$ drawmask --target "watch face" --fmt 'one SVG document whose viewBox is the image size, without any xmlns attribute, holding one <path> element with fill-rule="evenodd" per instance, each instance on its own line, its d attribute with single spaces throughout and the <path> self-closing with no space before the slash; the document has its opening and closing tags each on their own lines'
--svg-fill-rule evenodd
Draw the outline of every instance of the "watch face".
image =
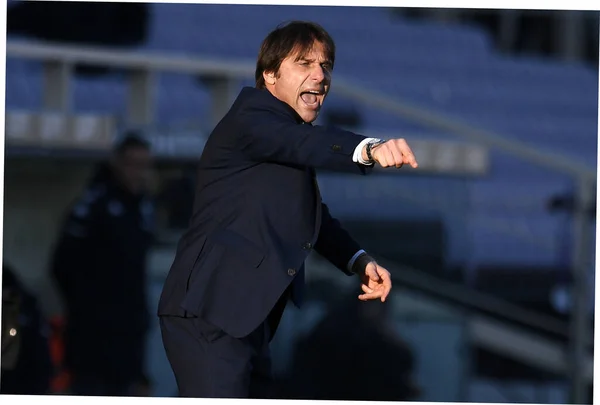
<svg viewBox="0 0 600 405">
<path fill-rule="evenodd" d="M 383 143 L 381 140 L 376 140 L 369 142 L 368 147 L 369 145 L 369 150 L 370 150 L 375 146 L 380 144 Z"/>
<path fill-rule="evenodd" d="M 376 141 L 369 142 L 369 150 L 370 150 L 375 146 L 380 144 L 384 142 L 380 140 L 376 140 Z"/>
</svg>

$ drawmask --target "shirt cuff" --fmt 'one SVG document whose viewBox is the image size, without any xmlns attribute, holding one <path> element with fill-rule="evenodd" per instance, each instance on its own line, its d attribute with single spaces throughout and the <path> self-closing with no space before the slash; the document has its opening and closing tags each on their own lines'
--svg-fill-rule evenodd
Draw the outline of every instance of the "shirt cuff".
<svg viewBox="0 0 600 405">
<path fill-rule="evenodd" d="M 359 163 L 363 165 L 372 165 L 372 163 L 368 163 L 362 159 L 362 150 L 367 143 L 374 141 L 379 141 L 379 139 L 377 138 L 367 138 L 365 139 L 359 143 L 355 149 L 353 156 L 353 160 L 355 163 Z"/>
<path fill-rule="evenodd" d="M 366 253 L 365 250 L 361 249 L 353 255 L 353 256 L 350 260 L 347 265 L 347 268 L 348 272 L 352 273 L 352 268 L 354 264 L 354 263 L 358 257 L 359 256 L 364 253 Z"/>
</svg>

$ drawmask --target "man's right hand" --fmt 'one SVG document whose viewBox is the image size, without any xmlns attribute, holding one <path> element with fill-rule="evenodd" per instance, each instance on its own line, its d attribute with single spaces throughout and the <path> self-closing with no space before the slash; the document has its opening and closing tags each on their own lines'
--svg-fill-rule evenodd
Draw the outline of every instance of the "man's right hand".
<svg viewBox="0 0 600 405">
<path fill-rule="evenodd" d="M 401 139 L 392 139 L 380 144 L 373 146 L 371 150 L 371 155 L 375 161 L 377 163 L 382 167 L 389 167 L 396 166 L 394 167 L 399 168 L 406 164 L 410 164 L 412 168 L 417 168 L 418 164 L 412 151 L 404 139 L 400 138 Z M 366 154 L 366 145 L 362 152 L 364 160 L 368 160 Z"/>
</svg>

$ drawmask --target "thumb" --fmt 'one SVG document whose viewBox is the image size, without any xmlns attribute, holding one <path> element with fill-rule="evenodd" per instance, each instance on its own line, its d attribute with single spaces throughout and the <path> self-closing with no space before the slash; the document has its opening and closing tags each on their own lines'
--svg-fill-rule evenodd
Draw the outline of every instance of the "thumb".
<svg viewBox="0 0 600 405">
<path fill-rule="evenodd" d="M 376 264 L 374 262 L 370 262 L 366 267 L 365 270 L 365 274 L 373 281 L 379 281 L 380 278 L 376 268 Z"/>
</svg>

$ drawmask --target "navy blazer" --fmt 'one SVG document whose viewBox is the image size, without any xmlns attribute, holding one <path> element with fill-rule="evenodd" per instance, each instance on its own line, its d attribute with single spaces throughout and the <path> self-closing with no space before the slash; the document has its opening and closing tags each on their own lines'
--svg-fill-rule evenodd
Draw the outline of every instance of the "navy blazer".
<svg viewBox="0 0 600 405">
<path fill-rule="evenodd" d="M 312 248 L 348 275 L 347 264 L 360 247 L 332 216 L 320 196 L 315 176 L 316 168 L 367 175 L 370 167 L 353 162 L 352 156 L 356 147 L 366 137 L 347 131 L 306 124 L 290 106 L 274 97 L 269 91 L 246 87 L 241 92 L 230 109 L 208 138 L 200 160 L 193 214 L 188 231 L 182 237 L 160 298 L 158 315 L 199 316 L 234 337 L 245 337 L 264 321 L 278 300 L 291 283 L 302 284 L 305 260 Z M 301 298 L 296 294 L 294 300 L 298 306 Z"/>
</svg>

